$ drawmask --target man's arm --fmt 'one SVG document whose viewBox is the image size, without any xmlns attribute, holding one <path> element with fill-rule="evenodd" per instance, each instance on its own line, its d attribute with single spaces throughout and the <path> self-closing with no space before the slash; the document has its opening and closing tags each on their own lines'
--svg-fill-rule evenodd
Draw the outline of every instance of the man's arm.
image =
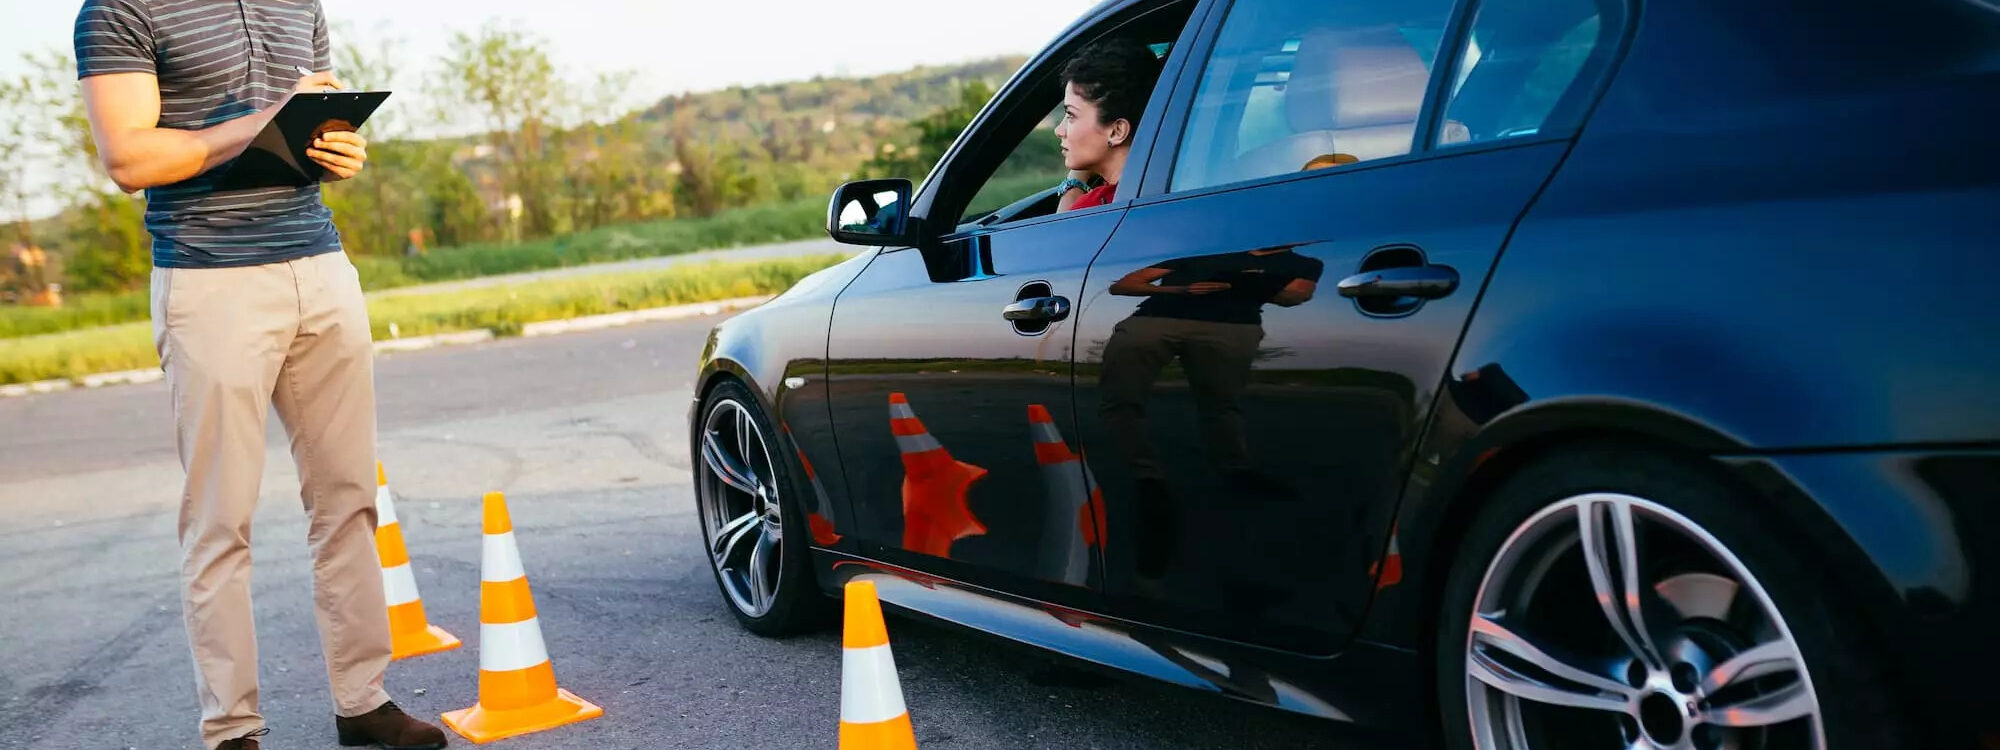
<svg viewBox="0 0 2000 750">
<path fill-rule="evenodd" d="M 1109 290 L 1111 294 L 1119 296 L 1149 296 L 1165 293 L 1155 282 L 1172 272 L 1168 269 L 1151 267 L 1131 272 L 1112 284 Z"/>
<path fill-rule="evenodd" d="M 1294 279 L 1279 291 L 1270 301 L 1276 304 L 1286 307 L 1293 307 L 1304 303 L 1312 299 L 1316 291 L 1316 282 L 1305 279 Z"/>
<path fill-rule="evenodd" d="M 161 105 L 156 75 L 149 73 L 125 72 L 86 77 L 82 82 L 86 110 L 103 165 L 114 183 L 127 192 L 185 181 L 236 158 L 283 106 L 284 101 L 256 113 L 200 130 L 176 130 L 157 127 Z M 294 91 L 341 86 L 331 73 L 321 72 L 301 78 Z"/>
<path fill-rule="evenodd" d="M 1127 274 L 1112 285 L 1109 290 L 1111 294 L 1119 296 L 1151 296 L 1184 294 L 1201 295 L 1229 290 L 1231 284 L 1217 282 L 1198 282 L 1182 286 L 1169 286 L 1156 283 L 1174 270 L 1158 267 L 1148 267 Z"/>
</svg>

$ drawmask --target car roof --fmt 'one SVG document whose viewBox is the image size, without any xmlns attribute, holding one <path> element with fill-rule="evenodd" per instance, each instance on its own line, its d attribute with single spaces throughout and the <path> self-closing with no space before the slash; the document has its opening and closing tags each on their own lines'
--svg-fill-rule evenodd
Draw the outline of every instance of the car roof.
<svg viewBox="0 0 2000 750">
<path fill-rule="evenodd" d="M 1129 8 L 1145 6 L 1162 6 L 1171 4 L 1177 0 L 1103 0 L 1077 17 L 1058 34 L 1055 39 L 1064 39 L 1071 36 L 1084 26 L 1092 24 L 1101 19 L 1116 12 Z"/>
</svg>

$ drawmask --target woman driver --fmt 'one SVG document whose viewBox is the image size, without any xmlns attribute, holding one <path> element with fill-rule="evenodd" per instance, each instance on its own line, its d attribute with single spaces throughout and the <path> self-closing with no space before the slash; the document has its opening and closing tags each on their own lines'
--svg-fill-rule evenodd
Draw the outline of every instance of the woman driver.
<svg viewBox="0 0 2000 750">
<path fill-rule="evenodd" d="M 1070 177 L 1063 182 L 1057 210 L 1064 211 L 1108 204 L 1113 200 L 1137 125 L 1160 72 L 1162 64 L 1149 48 L 1128 39 L 1115 39 L 1094 44 L 1078 52 L 1062 69 L 1065 92 L 1063 115 L 1056 129 Z M 1093 180 L 1102 182 L 1091 188 Z"/>
</svg>

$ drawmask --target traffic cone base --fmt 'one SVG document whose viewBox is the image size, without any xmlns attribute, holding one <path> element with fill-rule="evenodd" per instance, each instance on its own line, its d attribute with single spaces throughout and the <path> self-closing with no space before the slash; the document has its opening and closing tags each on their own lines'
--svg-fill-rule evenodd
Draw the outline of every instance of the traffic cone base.
<svg viewBox="0 0 2000 750">
<path fill-rule="evenodd" d="M 426 625 L 422 631 L 402 631 L 394 633 L 392 637 L 392 660 L 398 660 L 456 649 L 462 645 L 461 640 L 436 625 Z"/>
<path fill-rule="evenodd" d="M 909 716 L 905 714 L 891 720 L 877 723 L 864 724 L 842 723 L 839 730 L 839 748 L 915 748 L 913 727 Z"/>
<path fill-rule="evenodd" d="M 561 688 L 555 688 L 555 698 L 539 705 L 516 709 L 495 709 L 479 706 L 445 713 L 441 717 L 448 727 L 475 743 L 480 744 L 554 728 L 599 717 L 604 713 L 602 708 Z M 552 673 L 547 677 L 551 683 L 554 679 Z"/>
</svg>

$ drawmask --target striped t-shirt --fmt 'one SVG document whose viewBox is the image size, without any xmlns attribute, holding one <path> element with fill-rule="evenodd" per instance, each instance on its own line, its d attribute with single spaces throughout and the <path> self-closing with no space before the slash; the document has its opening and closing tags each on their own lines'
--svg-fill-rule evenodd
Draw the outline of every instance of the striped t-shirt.
<svg viewBox="0 0 2000 750">
<path fill-rule="evenodd" d="M 161 99 L 160 129 L 199 130 L 277 105 L 301 76 L 298 66 L 321 72 L 331 67 L 325 20 L 318 0 L 85 0 L 76 19 L 73 38 L 79 78 L 111 73 L 138 72 L 156 75 Z M 340 241 L 317 185 L 225 191 L 215 189 L 228 164 L 182 182 L 148 189 L 145 223 L 153 238 L 152 255 L 157 267 L 192 268 L 256 265 L 341 250 Z"/>
</svg>

